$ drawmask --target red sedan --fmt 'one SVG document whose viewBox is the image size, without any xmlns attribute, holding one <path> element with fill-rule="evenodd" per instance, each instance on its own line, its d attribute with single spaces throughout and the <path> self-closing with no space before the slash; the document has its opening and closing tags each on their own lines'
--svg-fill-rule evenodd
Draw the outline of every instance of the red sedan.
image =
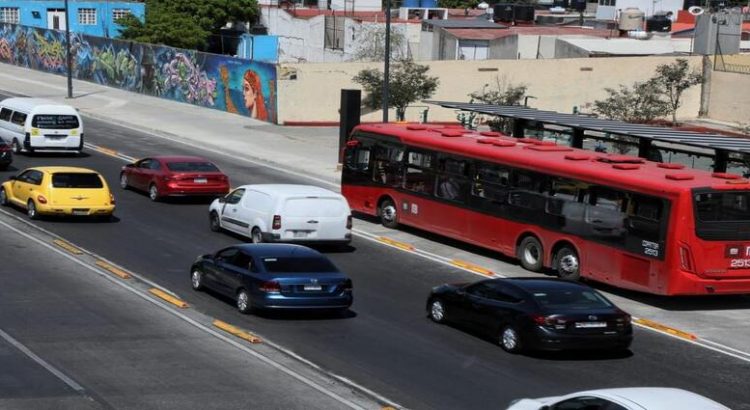
<svg viewBox="0 0 750 410">
<path fill-rule="evenodd" d="M 120 176 L 120 186 L 124 189 L 132 188 L 148 192 L 150 199 L 154 201 L 170 196 L 219 196 L 227 194 L 230 188 L 228 177 L 224 174 L 212 163 L 204 158 L 184 156 L 157 156 L 143 159 L 123 167 Z"/>
</svg>

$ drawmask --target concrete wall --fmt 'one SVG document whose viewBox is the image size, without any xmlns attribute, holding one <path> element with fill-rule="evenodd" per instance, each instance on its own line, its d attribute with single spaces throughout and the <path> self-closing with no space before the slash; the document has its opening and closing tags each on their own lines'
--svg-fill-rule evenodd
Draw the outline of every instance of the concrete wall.
<svg viewBox="0 0 750 410">
<path fill-rule="evenodd" d="M 555 45 L 554 58 L 558 59 L 575 58 L 586 58 L 590 56 L 588 51 L 568 42 L 564 39 L 557 38 L 555 41 Z"/>
<path fill-rule="evenodd" d="M 519 46 L 518 41 L 519 37 L 515 35 L 507 36 L 496 39 L 490 42 L 490 59 L 509 59 L 513 60 L 517 58 L 518 48 Z"/>
<path fill-rule="evenodd" d="M 750 74 L 731 73 L 727 72 L 713 71 L 711 75 L 711 90 L 708 113 L 708 117 L 712 119 L 740 124 L 746 126 L 750 126 Z M 750 60 L 750 56 L 746 56 L 748 60 Z"/>
<path fill-rule="evenodd" d="M 590 112 L 590 103 L 606 96 L 604 88 L 646 80 L 652 76 L 657 65 L 673 63 L 676 57 L 635 57 L 631 58 L 613 58 L 544 60 L 426 61 L 431 68 L 428 74 L 439 77 L 440 84 L 432 100 L 469 101 L 468 94 L 482 89 L 485 84 L 495 84 L 495 78 L 504 76 L 510 84 L 528 84 L 528 94 L 537 97 L 529 102 L 531 107 L 570 113 L 574 105 L 580 107 L 583 112 Z M 357 89 L 361 87 L 350 80 L 362 69 L 374 67 L 382 69 L 381 64 L 361 63 L 342 64 L 285 64 L 279 69 L 296 75 L 278 76 L 278 103 L 279 123 L 301 121 L 338 121 L 340 89 Z M 677 115 L 682 118 L 695 118 L 699 110 L 700 88 L 694 86 L 683 95 L 683 105 Z M 450 110 L 431 105 L 429 117 L 430 121 L 454 121 L 457 114 Z M 382 111 L 363 109 L 362 121 L 379 121 L 382 117 Z M 418 121 L 418 109 L 408 109 L 407 120 Z M 701 57 L 687 57 L 694 67 L 701 67 Z"/>
</svg>

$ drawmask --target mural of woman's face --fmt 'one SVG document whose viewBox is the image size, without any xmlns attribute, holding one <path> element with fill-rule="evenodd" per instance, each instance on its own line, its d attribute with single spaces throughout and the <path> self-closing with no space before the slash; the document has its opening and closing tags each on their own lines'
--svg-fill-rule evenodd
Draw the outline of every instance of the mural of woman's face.
<svg viewBox="0 0 750 410">
<path fill-rule="evenodd" d="M 256 93 L 251 83 L 245 80 L 243 83 L 243 92 L 245 103 L 246 108 L 252 113 L 255 103 Z"/>
</svg>

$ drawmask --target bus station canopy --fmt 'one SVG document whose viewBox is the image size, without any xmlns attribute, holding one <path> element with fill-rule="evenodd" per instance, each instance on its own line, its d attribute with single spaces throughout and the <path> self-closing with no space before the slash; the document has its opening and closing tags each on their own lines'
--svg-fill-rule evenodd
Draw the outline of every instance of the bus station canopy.
<svg viewBox="0 0 750 410">
<path fill-rule="evenodd" d="M 628 136 L 642 140 L 657 141 L 714 150 L 719 151 L 750 154 L 750 139 L 717 134 L 683 131 L 668 128 L 637 124 L 614 120 L 603 119 L 582 115 L 561 113 L 550 111 L 544 111 L 519 105 L 504 106 L 485 104 L 437 101 L 430 100 L 423 102 L 448 108 L 485 114 L 557 125 L 582 130 L 587 130 Z"/>
</svg>

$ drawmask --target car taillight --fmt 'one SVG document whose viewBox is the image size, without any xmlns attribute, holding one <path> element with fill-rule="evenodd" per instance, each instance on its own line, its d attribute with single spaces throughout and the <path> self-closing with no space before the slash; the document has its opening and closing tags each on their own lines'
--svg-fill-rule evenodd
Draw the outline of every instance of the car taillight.
<svg viewBox="0 0 750 410">
<path fill-rule="evenodd" d="M 272 229 L 277 230 L 277 229 L 281 229 L 281 216 L 279 215 L 274 215 L 273 218 Z"/>
<path fill-rule="evenodd" d="M 693 261 L 690 249 L 687 245 L 680 245 L 679 251 L 681 268 L 686 271 L 693 273 L 695 273 Z"/>
<path fill-rule="evenodd" d="M 47 198 L 42 195 L 38 195 L 37 197 L 37 201 L 42 204 L 46 204 L 47 202 Z"/>
<path fill-rule="evenodd" d="M 114 196 L 110 193 L 110 204 L 113 205 L 115 204 L 115 200 Z"/>
<path fill-rule="evenodd" d="M 267 282 L 263 282 L 259 287 L 260 292 L 270 293 L 280 293 L 281 289 L 281 286 L 279 282 L 275 281 L 265 281 Z"/>
<path fill-rule="evenodd" d="M 565 318 L 556 317 L 552 316 L 547 316 L 535 314 L 531 314 L 530 316 L 534 323 L 540 326 L 548 327 L 556 329 L 565 329 L 567 322 Z"/>
<path fill-rule="evenodd" d="M 347 229 L 352 229 L 353 224 L 352 217 L 350 214 L 347 218 L 346 230 Z"/>
<path fill-rule="evenodd" d="M 348 279 L 344 282 L 344 286 L 343 284 L 344 291 L 352 291 L 353 289 L 353 284 L 351 280 L 352 279 Z"/>
<path fill-rule="evenodd" d="M 620 326 L 632 323 L 632 319 L 631 315 L 624 312 L 621 312 L 622 316 L 618 317 L 616 320 L 617 325 Z"/>
<path fill-rule="evenodd" d="M 11 147 L 9 145 L 3 144 L 1 145 L 0 146 L 0 152 L 7 152 L 11 151 Z"/>
</svg>

